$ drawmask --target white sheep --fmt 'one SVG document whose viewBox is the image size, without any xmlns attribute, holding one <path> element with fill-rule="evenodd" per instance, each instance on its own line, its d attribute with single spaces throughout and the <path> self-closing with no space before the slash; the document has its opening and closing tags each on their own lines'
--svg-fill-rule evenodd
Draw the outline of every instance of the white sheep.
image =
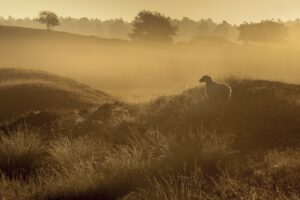
<svg viewBox="0 0 300 200">
<path fill-rule="evenodd" d="M 222 105 L 226 104 L 229 100 L 231 96 L 231 93 L 232 91 L 230 86 L 226 84 L 213 81 L 211 77 L 207 75 L 205 75 L 198 81 L 206 83 L 205 92 L 208 99 L 212 102 L 217 104 Z"/>
</svg>

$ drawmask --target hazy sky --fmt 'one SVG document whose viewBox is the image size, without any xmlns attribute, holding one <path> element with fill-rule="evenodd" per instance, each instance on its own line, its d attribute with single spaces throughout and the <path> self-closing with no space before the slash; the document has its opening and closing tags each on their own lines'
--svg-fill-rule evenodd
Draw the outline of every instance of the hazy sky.
<svg viewBox="0 0 300 200">
<path fill-rule="evenodd" d="M 195 19 L 206 18 L 211 18 L 216 21 L 220 21 L 224 19 L 230 22 L 237 23 L 245 21 L 257 21 L 263 19 L 279 18 L 284 20 L 293 19 L 300 17 L 300 0 L 0 0 L 0 16 L 8 17 L 9 15 L 17 17 L 35 17 L 40 10 L 49 10 L 54 11 L 61 16 L 84 17 L 106 19 L 121 17 L 127 20 L 132 20 L 135 15 L 141 10 L 145 9 L 159 11 L 174 18 L 181 18 L 185 16 Z"/>
</svg>

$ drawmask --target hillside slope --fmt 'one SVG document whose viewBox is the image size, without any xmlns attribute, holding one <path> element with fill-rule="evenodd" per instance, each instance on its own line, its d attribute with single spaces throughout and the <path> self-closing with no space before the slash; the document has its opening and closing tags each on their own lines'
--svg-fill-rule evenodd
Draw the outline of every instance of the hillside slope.
<svg viewBox="0 0 300 200">
<path fill-rule="evenodd" d="M 15 69 L 0 69 L 0 117 L 3 118 L 20 114 L 32 110 L 44 110 L 49 109 L 60 110 L 73 109 L 102 104 L 105 102 L 113 100 L 113 98 L 100 91 L 79 83 L 71 79 L 56 76 L 45 72 L 39 71 Z"/>
<path fill-rule="evenodd" d="M 216 108 L 207 101 L 204 94 L 204 88 L 197 87 L 186 91 L 179 95 L 167 97 L 162 97 L 149 104 L 142 119 L 147 127 L 157 127 L 164 132 L 169 132 L 173 134 L 185 135 L 188 130 L 196 130 L 209 129 L 221 133 L 233 135 L 235 148 L 241 151 L 251 151 L 267 148 L 273 148 L 299 146 L 300 142 L 300 85 L 269 81 L 259 80 L 252 80 L 232 79 L 226 81 L 232 88 L 232 97 L 229 105 L 222 110 Z"/>
<path fill-rule="evenodd" d="M 101 38 L 94 36 L 85 36 L 71 33 L 54 31 L 45 31 L 47 30 L 29 28 L 10 26 L 1 26 L 0 24 L 0 40 L 18 39 L 22 40 L 26 39 L 39 40 L 46 40 L 44 39 L 51 40 L 62 40 L 72 42 L 77 41 L 87 43 L 103 43 L 101 44 L 109 43 L 110 45 L 116 43 L 125 43 L 126 41 L 118 39 L 107 39 Z"/>
<path fill-rule="evenodd" d="M 83 134 L 87 133 L 101 136 L 111 138 L 119 142 L 125 142 L 122 140 L 132 133 L 132 130 L 143 133 L 153 129 L 165 134 L 183 138 L 191 132 L 197 132 L 205 130 L 230 137 L 233 141 L 233 145 L 235 149 L 241 152 L 250 152 L 262 150 L 290 147 L 300 147 L 300 85 L 269 81 L 257 80 L 232 79 L 226 81 L 232 88 L 233 94 L 230 102 L 225 108 L 216 107 L 205 98 L 205 93 L 203 87 L 192 88 L 178 95 L 164 96 L 150 102 L 134 105 L 123 103 L 111 103 L 100 106 L 97 109 L 86 115 L 86 119 L 80 123 L 72 130 L 72 134 Z"/>
</svg>

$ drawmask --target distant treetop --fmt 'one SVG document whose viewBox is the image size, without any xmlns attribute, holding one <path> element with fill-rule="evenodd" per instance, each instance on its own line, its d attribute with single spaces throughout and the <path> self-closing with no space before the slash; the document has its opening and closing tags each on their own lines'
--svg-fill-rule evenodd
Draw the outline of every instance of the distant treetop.
<svg viewBox="0 0 300 200">
<path fill-rule="evenodd" d="M 37 17 L 37 21 L 41 23 L 41 24 L 45 24 L 47 26 L 47 30 L 51 30 L 54 26 L 56 26 L 60 25 L 59 19 L 57 15 L 55 13 L 48 11 L 41 11 L 38 18 Z"/>
<path fill-rule="evenodd" d="M 133 30 L 131 34 L 130 35 L 131 39 L 136 40 L 144 41 L 163 42 L 170 43 L 174 40 L 173 39 L 172 37 L 176 35 L 177 27 L 173 26 L 172 26 L 170 18 L 165 16 L 162 14 L 158 12 L 153 12 L 144 10 L 144 11 L 139 12 L 137 16 L 135 18 L 132 24 L 133 26 Z"/>
<path fill-rule="evenodd" d="M 266 44 L 269 43 L 277 43 L 284 42 L 286 39 L 288 35 L 288 31 L 284 24 L 278 21 L 270 20 L 266 20 L 258 23 L 245 23 L 239 26 L 240 35 L 239 36 L 239 40 L 247 42 L 254 42 Z"/>
</svg>

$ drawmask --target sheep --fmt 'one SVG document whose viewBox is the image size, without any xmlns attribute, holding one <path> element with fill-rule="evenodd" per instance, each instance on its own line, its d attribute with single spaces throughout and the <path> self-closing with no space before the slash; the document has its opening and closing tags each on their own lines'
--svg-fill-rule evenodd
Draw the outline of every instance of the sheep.
<svg viewBox="0 0 300 200">
<path fill-rule="evenodd" d="M 226 84 L 213 81 L 211 77 L 207 75 L 205 75 L 198 81 L 201 83 L 206 83 L 205 91 L 206 95 L 210 102 L 214 103 L 218 105 L 224 105 L 230 100 L 231 94 L 232 91 L 230 86 Z"/>
</svg>

